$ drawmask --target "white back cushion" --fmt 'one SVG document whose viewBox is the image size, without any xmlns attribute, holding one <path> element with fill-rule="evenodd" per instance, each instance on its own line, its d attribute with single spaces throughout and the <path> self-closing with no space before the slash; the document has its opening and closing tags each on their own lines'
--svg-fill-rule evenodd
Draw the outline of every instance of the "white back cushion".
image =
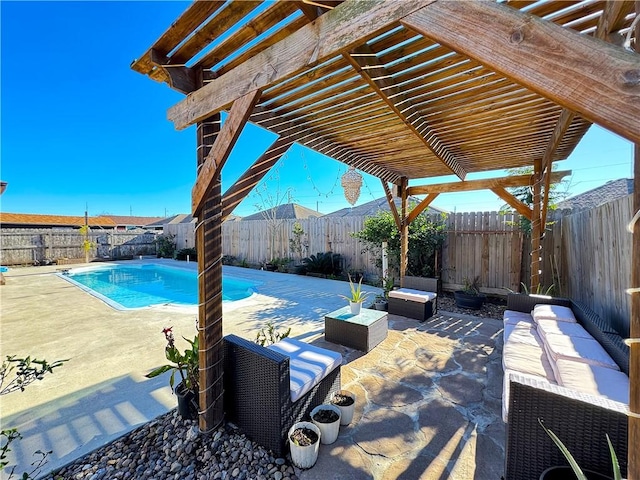
<svg viewBox="0 0 640 480">
<path fill-rule="evenodd" d="M 618 366 L 599 343 L 595 339 L 591 338 L 572 337 L 562 334 L 558 334 L 546 333 L 544 340 L 544 344 L 552 362 L 556 362 L 560 359 L 572 360 L 608 368 L 619 370 Z"/>
<path fill-rule="evenodd" d="M 573 323 L 564 321 L 550 320 L 539 320 L 537 323 L 537 330 L 541 338 L 544 340 L 547 334 L 554 334 L 567 335 L 571 337 L 589 338 L 593 338 L 586 330 L 583 326 L 577 323 Z"/>
<path fill-rule="evenodd" d="M 574 314 L 570 308 L 557 305 L 537 304 L 532 312 L 532 317 L 536 323 L 540 320 L 547 319 L 559 321 L 563 321 L 575 323 L 576 321 Z"/>
<path fill-rule="evenodd" d="M 516 323 L 523 322 L 533 323 L 533 319 L 530 313 L 518 312 L 520 311 L 505 310 L 503 316 L 503 320 L 504 324 L 512 324 Z"/>
</svg>

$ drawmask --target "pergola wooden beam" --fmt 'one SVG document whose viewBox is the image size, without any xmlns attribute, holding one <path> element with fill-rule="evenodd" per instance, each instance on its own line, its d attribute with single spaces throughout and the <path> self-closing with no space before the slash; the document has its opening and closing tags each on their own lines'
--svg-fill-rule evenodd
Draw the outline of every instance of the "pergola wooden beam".
<svg viewBox="0 0 640 480">
<path fill-rule="evenodd" d="M 435 193 L 426 196 L 420 203 L 413 208 L 406 218 L 406 223 L 410 224 L 414 221 L 416 217 L 422 213 L 435 199 L 439 194 Z"/>
<path fill-rule="evenodd" d="M 491 2 L 462 2 L 454 0 L 440 0 L 402 18 L 402 25 L 483 64 L 590 121 L 598 124 L 633 142 L 640 142 L 640 56 L 625 50 L 509 7 Z"/>
<path fill-rule="evenodd" d="M 516 176 L 510 176 L 502 178 L 494 178 L 435 184 L 431 185 L 415 186 L 408 187 L 408 195 L 421 195 L 435 193 L 448 193 L 498 188 L 508 188 L 531 185 L 531 175 L 518 175 Z M 563 177 L 571 174 L 571 170 L 551 172 L 551 181 L 554 183 L 561 181 Z"/>
<path fill-rule="evenodd" d="M 278 138 L 254 163 L 225 193 L 222 199 L 222 222 L 232 213 L 235 208 L 289 149 L 293 143 L 293 140 L 288 138 Z"/>
<path fill-rule="evenodd" d="M 320 17 L 314 22 L 304 27 L 225 74 L 209 83 L 169 109 L 168 116 L 177 129 L 183 129 L 209 116 L 226 108 L 248 92 L 258 89 L 263 89 L 343 52 L 351 50 L 411 13 L 436 0 L 415 0 L 410 2 L 374 2 L 368 1 L 346 2 Z"/>
<path fill-rule="evenodd" d="M 393 196 L 385 180 L 381 180 L 381 181 L 385 195 L 395 222 L 398 229 L 400 232 L 402 229 L 402 222 L 394 201 Z"/>
<path fill-rule="evenodd" d="M 218 177 L 229 155 L 260 96 L 260 90 L 255 90 L 238 99 L 233 105 L 225 122 L 211 150 L 205 160 L 198 173 L 197 179 L 192 191 L 192 211 L 194 216 L 198 215 L 204 201 L 213 185 L 213 180 Z"/>
<path fill-rule="evenodd" d="M 440 139 L 426 120 L 418 110 L 396 85 L 387 69 L 380 63 L 375 53 L 368 45 L 364 44 L 350 53 L 342 53 L 344 57 L 393 112 L 428 149 L 432 151 L 437 158 L 462 180 L 466 177 L 466 172 L 459 160 Z"/>
<path fill-rule="evenodd" d="M 522 215 L 530 221 L 532 220 L 532 209 L 527 205 L 519 200 L 514 196 L 507 191 L 502 187 L 495 187 L 490 189 L 494 193 L 517 211 L 521 215 Z"/>
<path fill-rule="evenodd" d="M 363 160 L 360 156 L 344 148 L 334 144 L 331 140 L 315 133 L 305 125 L 292 120 L 283 119 L 267 109 L 259 106 L 254 109 L 253 122 L 258 125 L 284 137 L 288 138 L 322 154 L 328 155 L 339 161 L 377 177 L 394 183 L 399 181 L 399 175 L 377 164 Z"/>
</svg>

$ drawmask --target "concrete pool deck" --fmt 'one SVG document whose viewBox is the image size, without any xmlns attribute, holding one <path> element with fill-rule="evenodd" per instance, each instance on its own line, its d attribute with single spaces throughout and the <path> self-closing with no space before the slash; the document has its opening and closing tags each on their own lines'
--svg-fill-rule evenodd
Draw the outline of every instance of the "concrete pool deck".
<svg viewBox="0 0 640 480">
<path fill-rule="evenodd" d="M 270 319 L 280 326 L 291 326 L 293 336 L 343 354 L 342 387 L 357 393 L 356 414 L 351 425 L 342 428 L 337 443 L 321 446 L 318 462 L 311 470 L 295 471 L 299 480 L 354 479 L 440 479 L 473 480 L 498 479 L 503 474 L 505 431 L 500 415 L 502 388 L 501 345 L 502 320 L 441 312 L 424 323 L 390 314 L 388 338 L 367 354 L 324 340 L 324 314 L 343 306 L 346 282 L 226 267 L 225 274 L 262 281 L 257 294 L 245 300 L 224 306 L 224 334 L 233 333 L 253 340 L 257 331 Z M 51 360 L 70 357 L 70 361 L 42 381 L 32 384 L 25 393 L 18 392 L 0 397 L 2 428 L 17 427 L 24 436 L 9 457 L 25 469 L 33 460 L 32 453 L 37 449 L 54 450 L 44 473 L 68 463 L 177 406 L 164 377 L 148 380 L 143 375 L 164 361 L 162 327 L 173 325 L 177 337 L 195 335 L 196 309 L 153 308 L 119 312 L 54 274 L 56 266 L 10 270 L 6 285 L 0 288 L 2 320 L 1 354 L 30 355 Z"/>
<path fill-rule="evenodd" d="M 7 354 L 49 360 L 70 359 L 43 380 L 34 382 L 23 392 L 18 391 L 0 397 L 1 428 L 18 428 L 24 439 L 12 445 L 11 462 L 26 468 L 34 459 L 31 454 L 38 449 L 52 450 L 46 471 L 59 467 L 175 407 L 176 403 L 165 376 L 147 380 L 144 375 L 165 361 L 163 327 L 173 326 L 179 348 L 187 347 L 180 337 L 194 338 L 196 331 L 197 307 L 156 307 L 119 311 L 55 274 L 62 269 L 84 267 L 88 264 L 13 268 L 5 273 L 6 284 L 0 287 L 1 314 L 0 347 L 3 360 Z M 223 304 L 224 334 L 232 333 L 253 340 L 256 334 L 269 321 L 292 328 L 291 336 L 305 340 L 322 335 L 324 314 L 345 305 L 339 294 L 348 294 L 349 285 L 345 282 L 225 266 L 224 274 L 260 282 L 256 294 L 244 300 Z M 183 267 L 197 269 L 197 264 L 155 259 L 130 261 L 126 263 L 178 263 Z M 381 289 L 363 287 L 375 293 Z"/>
</svg>

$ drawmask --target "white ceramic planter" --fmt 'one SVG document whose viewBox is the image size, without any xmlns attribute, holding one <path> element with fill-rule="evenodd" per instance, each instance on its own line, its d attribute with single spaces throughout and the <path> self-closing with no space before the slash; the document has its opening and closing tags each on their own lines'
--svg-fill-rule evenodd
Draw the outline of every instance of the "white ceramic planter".
<svg viewBox="0 0 640 480">
<path fill-rule="evenodd" d="M 289 441 L 291 457 L 292 461 L 296 467 L 303 469 L 308 469 L 315 465 L 318 457 L 319 446 L 322 435 L 321 430 L 314 424 L 310 422 L 297 422 L 289 429 L 287 437 Z M 301 446 L 291 442 L 290 437 L 297 428 L 307 428 L 314 431 L 318 435 L 320 440 L 309 446 Z"/>
<path fill-rule="evenodd" d="M 350 300 L 350 305 L 351 313 L 354 315 L 359 315 L 361 310 L 362 304 L 362 302 L 351 302 Z"/>
<path fill-rule="evenodd" d="M 316 407 L 311 411 L 311 416 L 312 422 L 321 430 L 321 436 L 320 440 L 322 444 L 330 444 L 335 442 L 339 434 L 341 411 L 336 405 L 324 404 Z M 315 413 L 320 410 L 332 410 L 340 417 L 335 422 L 327 423 L 317 422 L 314 418 Z"/>
<path fill-rule="evenodd" d="M 353 418 L 355 407 L 356 395 L 352 392 L 344 390 L 341 390 L 335 393 L 350 397 L 353 399 L 353 403 L 347 406 L 343 406 L 334 404 L 332 399 L 332 404 L 336 406 L 340 409 L 341 413 L 340 425 L 346 425 L 350 424 Z"/>
</svg>

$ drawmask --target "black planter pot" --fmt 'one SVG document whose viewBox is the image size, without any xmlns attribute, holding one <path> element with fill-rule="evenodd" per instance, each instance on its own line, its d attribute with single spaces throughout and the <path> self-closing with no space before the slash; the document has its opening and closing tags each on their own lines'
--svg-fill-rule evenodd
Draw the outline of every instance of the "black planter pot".
<svg viewBox="0 0 640 480">
<path fill-rule="evenodd" d="M 574 480 L 577 478 L 569 466 L 555 466 L 547 469 L 540 475 L 539 480 Z M 588 470 L 583 470 L 584 473 L 588 480 L 612 480 L 612 477 Z"/>
<path fill-rule="evenodd" d="M 176 386 L 175 391 L 178 401 L 178 412 L 183 419 L 194 420 L 198 418 L 198 404 L 196 392 L 187 389 L 182 382 Z"/>
<path fill-rule="evenodd" d="M 478 295 L 474 295 L 468 294 L 463 291 L 455 291 L 454 296 L 455 302 L 457 307 L 463 308 L 477 310 L 481 308 L 484 302 L 486 297 L 482 294 Z"/>
</svg>

